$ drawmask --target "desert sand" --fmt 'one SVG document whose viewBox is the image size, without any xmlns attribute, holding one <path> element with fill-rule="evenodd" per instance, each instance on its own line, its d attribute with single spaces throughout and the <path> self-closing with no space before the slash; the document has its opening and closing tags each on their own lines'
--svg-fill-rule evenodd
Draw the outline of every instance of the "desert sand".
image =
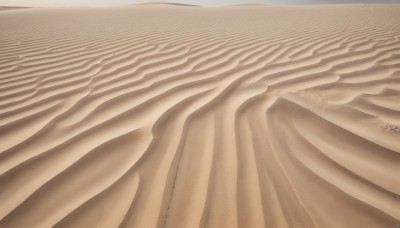
<svg viewBox="0 0 400 228">
<path fill-rule="evenodd" d="M 400 216 L 400 5 L 344 5 L 280 6 L 245 5 L 212 8 L 161 4 L 146 4 L 111 8 L 37 8 L 0 11 L 0 227 L 24 228 L 29 227 L 173 227 L 276 227 L 397 227 Z"/>
</svg>

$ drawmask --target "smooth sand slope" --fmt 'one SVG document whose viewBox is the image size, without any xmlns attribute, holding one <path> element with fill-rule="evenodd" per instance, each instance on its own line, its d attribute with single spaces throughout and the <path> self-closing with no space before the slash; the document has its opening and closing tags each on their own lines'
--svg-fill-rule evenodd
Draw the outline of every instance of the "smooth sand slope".
<svg viewBox="0 0 400 228">
<path fill-rule="evenodd" d="M 400 5 L 349 5 L 290 7 L 244 6 L 213 8 L 154 4 L 114 8 L 79 8 L 8 10 L 0 13 L 0 227 L 24 228 L 29 227 L 169 227 L 173 228 L 212 227 L 322 227 L 396 227 L 400 219 L 400 100 Z"/>
</svg>

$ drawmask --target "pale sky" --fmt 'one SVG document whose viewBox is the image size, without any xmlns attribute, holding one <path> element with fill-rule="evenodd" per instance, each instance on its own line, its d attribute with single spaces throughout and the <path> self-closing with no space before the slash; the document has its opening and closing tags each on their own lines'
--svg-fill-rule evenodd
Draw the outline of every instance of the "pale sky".
<svg viewBox="0 0 400 228">
<path fill-rule="evenodd" d="M 400 0 L 332 0 L 177 0 L 173 1 L 163 0 L 156 0 L 152 1 L 146 0 L 0 0 L 0 5 L 3 6 L 114 6 L 134 4 L 138 3 L 161 2 L 179 3 L 196 5 L 209 6 L 221 6 L 225 5 L 246 4 L 258 3 L 265 4 L 325 4 L 360 3 L 400 3 Z"/>
</svg>

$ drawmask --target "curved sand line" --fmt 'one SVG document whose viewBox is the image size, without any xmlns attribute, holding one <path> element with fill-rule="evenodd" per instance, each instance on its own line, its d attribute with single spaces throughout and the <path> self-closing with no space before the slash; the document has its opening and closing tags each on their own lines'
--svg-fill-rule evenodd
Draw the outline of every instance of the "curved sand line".
<svg viewBox="0 0 400 228">
<path fill-rule="evenodd" d="M 211 8 L 169 4 L 145 4 L 132 6 L 109 8 L 73 8 L 9 10 L 0 12 L 0 184 L 0 227 L 296 227 L 394 227 L 400 223 L 400 38 L 400 5 L 346 5 L 277 7 L 264 5 L 249 5 Z"/>
</svg>

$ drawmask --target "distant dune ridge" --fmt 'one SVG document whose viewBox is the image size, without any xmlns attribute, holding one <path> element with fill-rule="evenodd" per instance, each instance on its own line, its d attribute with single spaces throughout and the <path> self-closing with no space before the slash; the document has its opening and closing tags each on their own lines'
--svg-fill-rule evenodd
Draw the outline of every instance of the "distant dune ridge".
<svg viewBox="0 0 400 228">
<path fill-rule="evenodd" d="M 341 5 L 285 7 L 280 6 L 194 7 L 160 5 L 106 8 L 40 8 L 0 11 L 0 227 L 244 227 L 395 227 L 400 221 L 400 78 L 400 5 Z"/>
<path fill-rule="evenodd" d="M 0 6 L 0 11 L 9 10 L 25 9 L 29 8 L 27 7 L 10 6 Z"/>
</svg>

